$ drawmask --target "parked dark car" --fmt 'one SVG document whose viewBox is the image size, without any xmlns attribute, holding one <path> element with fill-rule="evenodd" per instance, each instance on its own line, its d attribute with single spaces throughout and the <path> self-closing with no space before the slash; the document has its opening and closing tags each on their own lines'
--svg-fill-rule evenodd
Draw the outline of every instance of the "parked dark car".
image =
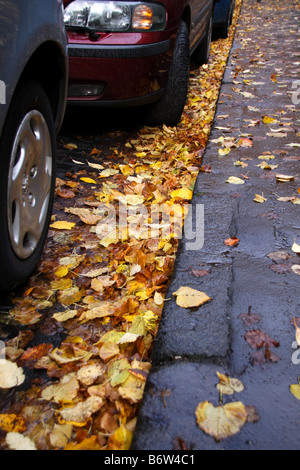
<svg viewBox="0 0 300 470">
<path fill-rule="evenodd" d="M 232 22 L 233 15 L 235 4 L 235 0 L 218 0 L 215 5 L 214 9 L 213 24 L 213 28 L 214 32 L 218 37 L 225 38 L 227 37 L 229 32 L 229 28 Z"/>
<path fill-rule="evenodd" d="M 62 0 L 0 0 L 0 222 L 0 291 L 7 291 L 24 282 L 35 268 L 39 260 L 47 234 L 51 213 L 55 182 L 55 152 L 56 134 L 61 126 L 65 111 L 68 77 L 67 39 L 64 25 Z"/>
<path fill-rule="evenodd" d="M 68 103 L 103 106 L 123 106 L 148 105 L 145 109 L 147 124 L 159 124 L 176 125 L 181 116 L 186 100 L 189 76 L 190 57 L 200 64 L 208 61 L 212 29 L 213 0 L 167 0 L 142 2 L 138 1 L 99 1 L 65 0 L 65 23 L 68 34 L 69 45 L 70 75 L 68 95 Z"/>
</svg>

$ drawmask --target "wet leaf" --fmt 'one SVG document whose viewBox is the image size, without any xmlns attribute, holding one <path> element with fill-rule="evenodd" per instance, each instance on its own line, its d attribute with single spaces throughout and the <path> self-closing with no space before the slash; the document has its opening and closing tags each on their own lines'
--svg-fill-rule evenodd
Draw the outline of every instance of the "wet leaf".
<svg viewBox="0 0 300 470">
<path fill-rule="evenodd" d="M 17 366 L 18 365 L 13 362 L 5 359 L 0 362 L 0 388 L 5 389 L 13 388 L 22 384 L 25 380 L 25 376 L 22 368 Z"/>
<path fill-rule="evenodd" d="M 235 402 L 216 407 L 211 404 L 213 403 L 206 401 L 201 403 L 197 407 L 196 412 L 197 424 L 204 432 L 215 438 L 216 441 L 229 437 L 239 432 L 247 420 L 247 412 L 245 407 L 242 402 Z"/>
<path fill-rule="evenodd" d="M 264 203 L 267 200 L 263 195 L 255 194 L 254 202 L 260 203 Z"/>
<path fill-rule="evenodd" d="M 128 430 L 125 426 L 122 425 L 117 429 L 113 435 L 109 437 L 108 446 L 108 450 L 129 450 L 131 444 L 132 438 L 132 432 Z"/>
<path fill-rule="evenodd" d="M 268 116 L 264 116 L 263 119 L 263 123 L 266 124 L 272 124 L 277 122 L 277 120 L 273 118 Z"/>
<path fill-rule="evenodd" d="M 292 175 L 276 174 L 275 177 L 276 177 L 276 181 L 279 182 L 289 182 L 294 180 L 294 176 Z"/>
<path fill-rule="evenodd" d="M 46 400 L 51 401 L 58 403 L 72 403 L 76 397 L 80 387 L 77 379 L 76 378 L 75 374 L 71 374 L 63 377 L 60 383 L 49 386 L 42 391 L 41 397 Z"/>
<path fill-rule="evenodd" d="M 186 188 L 183 188 L 176 190 L 171 193 L 171 197 L 174 198 L 179 198 L 187 200 L 190 200 L 192 197 L 193 193 L 190 189 Z"/>
<path fill-rule="evenodd" d="M 224 374 L 217 372 L 217 375 L 219 379 L 219 383 L 217 384 L 217 388 L 222 394 L 231 395 L 235 392 L 241 392 L 244 390 L 244 386 L 242 382 L 238 379 L 233 378 L 229 377 L 225 374 Z"/>
<path fill-rule="evenodd" d="M 260 330 L 251 330 L 246 333 L 245 336 L 246 341 L 249 343 L 252 348 L 274 347 L 278 347 L 279 346 L 279 342 L 273 339 L 268 335 L 262 331 Z"/>
<path fill-rule="evenodd" d="M 298 244 L 294 241 L 293 245 L 292 246 L 292 251 L 298 254 L 300 254 L 300 245 Z"/>
<path fill-rule="evenodd" d="M 187 286 L 182 286 L 184 287 L 180 287 L 177 291 L 172 294 L 177 297 L 176 298 L 176 302 L 180 307 L 187 308 L 197 307 L 202 305 L 212 299 L 203 292 L 194 289 Z"/>
<path fill-rule="evenodd" d="M 25 431 L 27 427 L 26 422 L 23 416 L 14 414 L 0 414 L 0 429 L 7 433 L 10 432 L 14 432 L 21 433 Z"/>
<path fill-rule="evenodd" d="M 251 325 L 259 322 L 260 320 L 261 322 L 262 316 L 259 314 L 251 313 L 251 305 L 248 310 L 248 313 L 240 314 L 239 317 L 243 322 L 245 326 L 251 326 Z"/>
<path fill-rule="evenodd" d="M 105 402 L 102 398 L 96 396 L 92 396 L 81 402 L 72 407 L 65 408 L 59 411 L 60 416 L 67 422 L 81 423 L 85 423 L 94 413 L 101 409 Z"/>
<path fill-rule="evenodd" d="M 92 184 L 97 184 L 97 183 L 94 179 L 87 177 L 81 177 L 83 178 L 79 178 L 84 182 Z"/>
<path fill-rule="evenodd" d="M 226 182 L 230 184 L 244 184 L 245 182 L 245 181 L 238 177 L 232 176 L 230 176 Z"/>
<path fill-rule="evenodd" d="M 224 242 L 225 245 L 230 246 L 236 246 L 239 242 L 240 240 L 236 237 L 233 237 L 226 239 Z"/>
<path fill-rule="evenodd" d="M 26 437 L 21 434 L 17 432 L 9 432 L 6 437 L 6 442 L 10 449 L 13 450 L 24 450 L 28 451 L 37 450 L 37 449 L 34 442 L 28 437 Z"/>
<path fill-rule="evenodd" d="M 294 384 L 290 385 L 290 390 L 291 392 L 294 396 L 296 398 L 299 400 L 300 400 L 300 384 L 298 383 L 299 384 Z"/>
<path fill-rule="evenodd" d="M 50 227 L 59 230 L 70 230 L 75 227 L 76 224 L 72 222 L 64 221 L 56 221 L 50 225 Z"/>
</svg>

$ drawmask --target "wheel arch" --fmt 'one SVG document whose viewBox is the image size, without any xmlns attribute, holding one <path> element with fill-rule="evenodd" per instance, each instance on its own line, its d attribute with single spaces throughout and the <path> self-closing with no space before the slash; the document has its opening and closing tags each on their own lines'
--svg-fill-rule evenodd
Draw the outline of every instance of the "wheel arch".
<svg viewBox="0 0 300 470">
<path fill-rule="evenodd" d="M 47 41 L 38 47 L 33 53 L 27 62 L 16 86 L 15 93 L 19 90 L 26 81 L 33 80 L 38 80 L 47 95 L 52 110 L 55 126 L 56 134 L 61 127 L 66 105 L 67 81 L 67 69 L 68 65 L 65 55 L 58 44 L 53 41 Z"/>
</svg>

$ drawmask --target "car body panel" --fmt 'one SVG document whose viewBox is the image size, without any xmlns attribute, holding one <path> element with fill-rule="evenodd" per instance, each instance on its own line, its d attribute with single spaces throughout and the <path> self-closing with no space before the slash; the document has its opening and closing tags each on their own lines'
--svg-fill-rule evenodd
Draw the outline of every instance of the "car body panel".
<svg viewBox="0 0 300 470">
<path fill-rule="evenodd" d="M 190 42 L 191 54 L 205 36 L 209 17 L 213 6 L 213 0 L 164 0 L 160 2 L 151 2 L 164 4 L 167 14 L 166 28 L 162 31 L 109 33 L 97 31 L 98 40 L 92 40 L 89 33 L 68 30 L 70 69 L 69 90 L 68 103 L 105 106 L 120 105 L 128 106 L 149 103 L 158 99 L 162 92 L 168 78 L 179 22 L 183 17 L 188 25 L 190 33 Z M 99 92 L 90 97 L 80 96 L 72 93 L 79 84 L 86 85 L 99 85 Z M 69 4 L 71 0 L 65 0 L 65 6 Z"/>
<path fill-rule="evenodd" d="M 58 54 L 62 69 L 64 69 L 60 92 L 61 96 L 59 100 L 60 105 L 57 110 L 55 120 L 57 132 L 61 126 L 64 114 L 66 88 L 68 75 L 67 48 L 67 40 L 64 26 L 62 0 L 44 0 L 42 9 L 39 0 L 21 0 L 17 1 L 11 0 L 0 0 L 0 79 L 5 85 L 5 104 L 0 105 L 0 135 L 11 100 L 21 76 L 31 58 L 38 49 L 38 48 L 46 43 L 51 43 L 57 47 Z M 34 12 L 33 19 L 27 12 Z"/>
</svg>

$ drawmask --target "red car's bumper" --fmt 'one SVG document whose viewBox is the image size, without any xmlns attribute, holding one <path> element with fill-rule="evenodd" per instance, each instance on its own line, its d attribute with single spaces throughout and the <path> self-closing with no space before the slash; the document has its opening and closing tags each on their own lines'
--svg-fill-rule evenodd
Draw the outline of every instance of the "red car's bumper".
<svg viewBox="0 0 300 470">
<path fill-rule="evenodd" d="M 103 105 L 130 105 L 145 104 L 156 100 L 162 92 L 168 76 L 176 34 L 176 30 L 159 33 L 126 33 L 102 34 L 97 42 L 92 41 L 85 35 L 69 31 L 69 60 L 70 64 L 69 87 L 69 94 L 68 99 L 69 103 Z"/>
</svg>

